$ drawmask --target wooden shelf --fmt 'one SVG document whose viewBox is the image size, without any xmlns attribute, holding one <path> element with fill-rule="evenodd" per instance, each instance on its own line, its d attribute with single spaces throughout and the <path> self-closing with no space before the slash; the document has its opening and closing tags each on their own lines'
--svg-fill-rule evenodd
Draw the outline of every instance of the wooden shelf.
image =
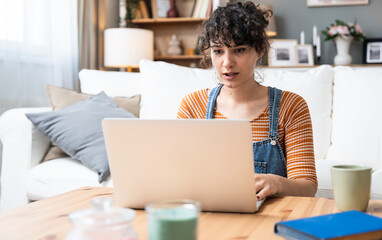
<svg viewBox="0 0 382 240">
<path fill-rule="evenodd" d="M 194 59 L 199 60 L 197 59 L 202 59 L 203 56 L 201 55 L 171 55 L 166 55 L 162 56 L 155 56 L 154 59 L 157 60 L 192 60 Z"/>
<path fill-rule="evenodd" d="M 318 67 L 324 65 L 329 65 L 333 67 L 339 66 L 354 67 L 382 67 L 382 64 L 355 64 L 345 65 L 341 65 L 319 64 L 321 65 L 317 65 L 305 66 L 306 65 L 298 66 L 270 66 L 264 65 L 266 66 L 261 66 L 261 68 L 313 68 Z"/>
<path fill-rule="evenodd" d="M 201 24 L 206 18 L 178 17 L 176 18 L 158 18 L 136 19 L 132 22 L 142 28 L 148 29 L 154 31 L 154 43 L 156 56 L 154 56 L 154 60 L 167 62 L 184 66 L 188 66 L 197 64 L 198 67 L 202 56 L 200 55 L 187 55 L 188 49 L 195 49 L 197 42 L 198 33 Z M 183 55 L 171 56 L 167 55 L 169 44 L 173 35 L 177 36 L 181 44 L 182 49 L 184 50 Z M 187 14 L 183 14 L 184 17 L 190 14 Z"/>
<path fill-rule="evenodd" d="M 139 19 L 134 19 L 132 22 L 136 24 L 142 24 L 161 23 L 180 23 L 185 22 L 183 23 L 196 22 L 201 22 L 205 20 L 207 18 L 199 18 L 183 17 L 179 17 L 177 18 L 157 18 Z"/>
</svg>

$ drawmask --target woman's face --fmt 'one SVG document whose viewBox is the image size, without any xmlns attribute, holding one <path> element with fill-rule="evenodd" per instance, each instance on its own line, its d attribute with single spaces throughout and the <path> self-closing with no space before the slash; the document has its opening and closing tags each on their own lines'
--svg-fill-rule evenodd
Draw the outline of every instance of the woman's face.
<svg viewBox="0 0 382 240">
<path fill-rule="evenodd" d="M 256 65 L 257 60 L 262 56 L 262 53 L 258 54 L 254 48 L 247 45 L 240 45 L 240 46 L 232 44 L 230 48 L 226 46 L 218 43 L 211 43 L 211 58 L 213 65 L 216 69 L 219 78 L 226 87 L 234 88 L 246 83 L 249 81 L 254 81 L 254 72 Z"/>
</svg>

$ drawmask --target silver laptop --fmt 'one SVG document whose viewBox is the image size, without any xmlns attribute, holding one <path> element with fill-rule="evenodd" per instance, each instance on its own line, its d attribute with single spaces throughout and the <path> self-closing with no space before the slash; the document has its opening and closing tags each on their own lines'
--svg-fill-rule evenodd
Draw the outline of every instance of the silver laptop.
<svg viewBox="0 0 382 240">
<path fill-rule="evenodd" d="M 102 123 L 104 136 L 117 205 L 132 208 L 143 208 L 150 202 L 169 199 L 190 199 L 200 201 L 203 211 L 234 212 L 254 212 L 259 208 L 256 198 L 251 126 L 248 121 L 232 120 L 152 120 L 130 119 L 104 119 Z"/>
</svg>

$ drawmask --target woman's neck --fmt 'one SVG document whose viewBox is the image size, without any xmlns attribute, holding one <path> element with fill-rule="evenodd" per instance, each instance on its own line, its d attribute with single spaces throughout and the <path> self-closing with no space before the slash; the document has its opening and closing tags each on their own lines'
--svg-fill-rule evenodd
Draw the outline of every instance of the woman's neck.
<svg viewBox="0 0 382 240">
<path fill-rule="evenodd" d="M 238 103 L 255 101 L 261 99 L 262 99 L 267 95 L 267 91 L 265 91 L 266 88 L 255 81 L 254 80 L 252 81 L 234 88 L 232 88 L 225 86 L 221 89 L 221 97 L 228 99 L 234 103 Z"/>
<path fill-rule="evenodd" d="M 216 102 L 216 107 L 219 112 L 224 116 L 230 119 L 241 119 L 252 120 L 258 117 L 264 110 L 268 104 L 268 88 L 264 87 L 257 83 L 258 82 L 253 81 L 253 83 L 247 85 L 247 84 L 233 88 L 226 86 L 222 88 Z"/>
</svg>

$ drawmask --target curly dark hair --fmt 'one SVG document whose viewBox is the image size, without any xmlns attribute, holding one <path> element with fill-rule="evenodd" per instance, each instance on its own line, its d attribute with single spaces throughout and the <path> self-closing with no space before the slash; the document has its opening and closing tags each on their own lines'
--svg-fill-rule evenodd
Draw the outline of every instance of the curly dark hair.
<svg viewBox="0 0 382 240">
<path fill-rule="evenodd" d="M 232 41 L 236 45 L 248 45 L 253 48 L 259 53 L 267 53 L 269 46 L 268 38 L 265 30 L 268 25 L 268 18 L 272 16 L 273 12 L 270 10 L 262 10 L 259 5 L 252 2 L 246 2 L 244 3 L 238 2 L 233 4 L 228 4 L 224 7 L 218 7 L 212 14 L 210 18 L 204 21 L 201 27 L 201 33 L 198 46 L 199 51 L 203 54 L 202 65 L 205 67 L 211 66 L 210 50 L 211 42 L 221 44 L 231 48 Z"/>
</svg>

